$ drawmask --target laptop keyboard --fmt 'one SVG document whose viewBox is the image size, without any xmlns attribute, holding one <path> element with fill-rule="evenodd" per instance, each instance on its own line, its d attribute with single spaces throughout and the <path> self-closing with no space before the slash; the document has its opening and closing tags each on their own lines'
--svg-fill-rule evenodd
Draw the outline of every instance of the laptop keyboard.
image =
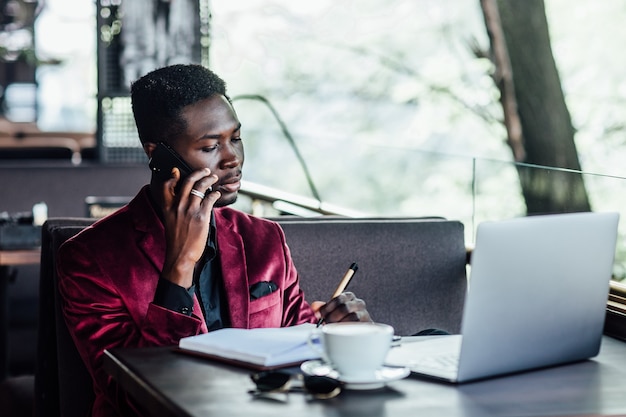
<svg viewBox="0 0 626 417">
<path fill-rule="evenodd" d="M 448 354 L 446 355 L 441 355 L 426 357 L 415 362 L 414 365 L 417 368 L 425 368 L 440 369 L 448 371 L 455 371 L 458 367 L 458 356 L 453 354 Z"/>
</svg>

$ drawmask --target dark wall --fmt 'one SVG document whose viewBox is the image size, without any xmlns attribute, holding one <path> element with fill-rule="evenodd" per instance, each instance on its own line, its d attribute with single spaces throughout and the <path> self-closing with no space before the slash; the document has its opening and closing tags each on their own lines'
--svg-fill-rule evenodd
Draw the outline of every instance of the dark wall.
<svg viewBox="0 0 626 417">
<path fill-rule="evenodd" d="M 87 209 L 85 201 L 86 196 L 118 196 L 133 197 L 141 187 L 149 182 L 150 172 L 146 164 L 119 166 L 92 164 L 74 166 L 68 163 L 50 163 L 44 164 L 26 161 L 0 162 L 0 211 L 12 213 L 30 211 L 35 203 L 43 201 L 48 205 L 48 217 L 87 217 Z M 34 372 L 37 328 L 39 265 L 14 267 L 15 280 L 9 283 L 8 292 L 9 332 L 8 336 L 9 370 L 12 375 L 16 375 Z"/>
<path fill-rule="evenodd" d="M 13 162 L 0 165 L 0 211 L 16 212 L 25 211 L 30 211 L 35 203 L 43 201 L 48 205 L 48 217 L 56 217 L 75 216 L 82 217 L 86 216 L 85 197 L 90 196 L 134 196 L 141 187 L 149 182 L 150 172 L 147 165 L 117 165 L 85 164 L 74 166 L 68 163 L 59 164 L 35 165 L 27 162 L 20 164 Z"/>
</svg>

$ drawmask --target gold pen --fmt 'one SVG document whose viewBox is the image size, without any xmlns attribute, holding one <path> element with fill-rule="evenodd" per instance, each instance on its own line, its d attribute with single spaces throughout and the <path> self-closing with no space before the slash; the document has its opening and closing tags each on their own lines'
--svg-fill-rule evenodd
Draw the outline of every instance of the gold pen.
<svg viewBox="0 0 626 417">
<path fill-rule="evenodd" d="M 355 273 L 358 269 L 358 265 L 356 263 L 352 263 L 340 282 L 334 292 L 331 298 L 332 299 L 344 292 Z M 324 321 L 323 317 L 318 320 L 317 327 L 319 327 Z"/>
</svg>

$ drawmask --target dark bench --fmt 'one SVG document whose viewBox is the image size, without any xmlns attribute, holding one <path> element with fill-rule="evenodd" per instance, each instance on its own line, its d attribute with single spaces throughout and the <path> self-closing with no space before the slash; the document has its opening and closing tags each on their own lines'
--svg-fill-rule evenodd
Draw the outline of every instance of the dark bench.
<svg viewBox="0 0 626 417">
<path fill-rule="evenodd" d="M 349 219 L 320 217 L 313 219 L 279 219 L 282 226 L 308 300 L 327 300 L 351 262 L 359 263 L 359 270 L 349 288 L 366 301 L 374 320 L 394 325 L 397 334 L 412 334 L 425 328 L 438 328 L 453 332 L 458 332 L 466 288 L 465 265 L 466 253 L 464 243 L 463 226 L 460 222 L 437 219 Z M 47 220 L 42 229 L 42 248 L 40 294 L 54 295 L 40 298 L 40 323 L 37 373 L 35 379 L 35 416 L 83 415 L 92 400 L 91 381 L 77 353 L 60 313 L 53 255 L 61 243 L 91 223 L 94 219 L 59 218 Z"/>
<path fill-rule="evenodd" d="M 428 328 L 436 328 L 453 333 L 459 333 L 466 286 L 466 253 L 463 224 L 459 222 L 440 219 L 356 219 L 317 218 L 309 220 L 279 221 L 284 231 L 308 301 L 318 300 L 327 301 L 351 263 L 356 262 L 359 268 L 348 289 L 367 302 L 368 309 L 374 320 L 393 325 L 396 333 L 402 335 L 411 335 Z"/>
</svg>

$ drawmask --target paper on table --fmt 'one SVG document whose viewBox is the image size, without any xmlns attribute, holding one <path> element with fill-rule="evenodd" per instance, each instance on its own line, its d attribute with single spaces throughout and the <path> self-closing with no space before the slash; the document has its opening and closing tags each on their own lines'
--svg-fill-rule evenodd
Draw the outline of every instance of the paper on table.
<svg viewBox="0 0 626 417">
<path fill-rule="evenodd" d="M 307 341 L 311 333 L 316 328 L 314 324 L 307 323 L 295 326 L 282 328 L 269 328 L 247 329 L 226 328 L 199 335 L 182 338 L 179 343 L 179 348 L 184 351 L 199 353 L 218 359 L 232 360 L 244 365 L 252 365 L 263 368 L 287 366 L 294 365 L 307 360 L 319 358 L 319 354 L 308 345 Z"/>
</svg>

